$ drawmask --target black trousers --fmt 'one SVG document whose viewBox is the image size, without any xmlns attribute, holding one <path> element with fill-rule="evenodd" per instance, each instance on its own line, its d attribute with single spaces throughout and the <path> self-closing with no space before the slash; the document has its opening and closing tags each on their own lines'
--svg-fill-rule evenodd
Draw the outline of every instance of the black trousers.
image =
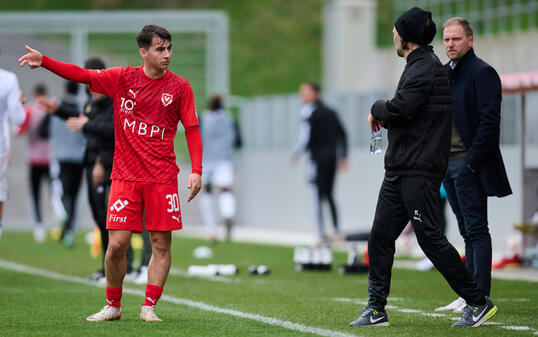
<svg viewBox="0 0 538 337">
<path fill-rule="evenodd" d="M 103 261 L 106 254 L 109 241 L 109 234 L 106 228 L 106 222 L 108 202 L 108 191 L 110 187 L 110 182 L 109 175 L 105 173 L 105 178 L 103 183 L 97 186 L 93 186 L 92 173 L 94 162 L 90 163 L 86 163 L 86 179 L 88 191 L 88 197 L 93 218 L 100 230 L 102 243 Z"/>
<path fill-rule="evenodd" d="M 390 290 L 391 274 L 395 250 L 395 242 L 410 219 L 419 244 L 426 255 L 447 281 L 453 290 L 469 304 L 484 304 L 485 296 L 474 281 L 463 264 L 457 251 L 448 241 L 440 229 L 439 222 L 440 179 L 418 176 L 401 176 L 399 177 L 385 177 L 379 195 L 374 221 L 369 240 L 368 247 L 370 261 L 369 282 L 369 306 L 378 310 L 384 310 Z"/>
<path fill-rule="evenodd" d="M 333 226 L 336 232 L 339 230 L 339 225 L 337 209 L 333 195 L 333 191 L 337 167 L 336 158 L 325 158 L 320 160 L 311 161 L 311 175 L 310 179 L 313 189 L 315 219 L 319 237 L 322 238 L 326 237 L 323 221 L 322 208 L 322 204 L 325 200 L 328 203 Z"/>
<path fill-rule="evenodd" d="M 491 237 L 489 232 L 487 216 L 487 196 L 482 187 L 479 175 L 472 173 L 467 167 L 464 158 L 458 158 L 449 161 L 447 173 L 443 181 L 449 202 L 458 222 L 459 230 L 464 240 L 465 244 L 466 267 L 485 294 L 489 296 L 491 288 L 492 244 Z"/>
<path fill-rule="evenodd" d="M 83 164 L 60 161 L 60 173 L 59 175 L 62 186 L 62 202 L 67 215 L 67 217 L 63 225 L 62 236 L 67 232 L 73 231 L 74 216 L 75 214 L 77 197 L 81 186 L 84 166 Z"/>
<path fill-rule="evenodd" d="M 38 166 L 30 165 L 29 180 L 30 180 L 31 204 L 34 225 L 41 224 L 42 220 L 40 205 L 40 200 L 41 180 L 47 180 L 50 184 L 49 166 Z"/>
</svg>

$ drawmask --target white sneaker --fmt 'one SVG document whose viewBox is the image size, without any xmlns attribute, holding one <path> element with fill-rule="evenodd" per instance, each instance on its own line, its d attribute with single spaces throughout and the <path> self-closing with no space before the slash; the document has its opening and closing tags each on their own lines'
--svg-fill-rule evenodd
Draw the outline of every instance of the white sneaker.
<svg viewBox="0 0 538 337">
<path fill-rule="evenodd" d="M 140 270 L 137 276 L 133 281 L 136 284 L 144 284 L 148 283 L 147 266 L 142 266 L 141 265 Z"/>
<path fill-rule="evenodd" d="M 123 281 L 126 282 L 130 282 L 130 283 L 134 282 L 134 281 L 138 275 L 138 272 L 135 270 L 134 270 L 130 273 L 126 274 Z"/>
<path fill-rule="evenodd" d="M 466 304 L 466 302 L 463 298 L 459 297 L 459 298 L 455 300 L 446 306 L 437 308 L 433 311 L 438 312 L 453 311 L 461 308 L 465 308 Z"/>
<path fill-rule="evenodd" d="M 162 320 L 157 317 L 155 313 L 155 308 L 152 306 L 147 306 L 143 305 L 141 309 L 140 318 L 142 321 L 151 322 L 162 322 Z"/>
<path fill-rule="evenodd" d="M 87 318 L 86 320 L 90 322 L 95 322 L 106 321 L 119 320 L 121 317 L 122 312 L 121 311 L 121 307 L 112 307 L 107 305 L 106 304 L 101 311 L 88 317 Z"/>
<path fill-rule="evenodd" d="M 463 314 L 463 312 L 467 306 L 466 302 L 463 299 L 463 304 L 457 308 L 452 311 L 453 313 L 458 314 Z"/>
<path fill-rule="evenodd" d="M 434 267 L 433 263 L 427 258 L 424 258 L 424 259 L 417 262 L 416 268 L 419 270 L 423 271 L 432 270 Z"/>
<path fill-rule="evenodd" d="M 43 243 L 44 242 L 46 238 L 46 234 L 45 227 L 42 225 L 36 225 L 34 228 L 34 238 L 35 242 L 39 243 Z"/>
</svg>

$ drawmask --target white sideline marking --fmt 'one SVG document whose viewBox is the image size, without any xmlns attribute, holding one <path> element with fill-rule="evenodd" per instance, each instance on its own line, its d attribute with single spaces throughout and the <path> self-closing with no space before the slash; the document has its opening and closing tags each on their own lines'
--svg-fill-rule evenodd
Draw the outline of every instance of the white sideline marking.
<svg viewBox="0 0 538 337">
<path fill-rule="evenodd" d="M 219 313 L 226 314 L 233 316 L 249 319 L 275 326 L 279 326 L 287 329 L 329 337 L 335 336 L 340 337 L 357 337 L 357 335 L 308 326 L 288 321 L 270 317 L 233 310 L 221 308 L 200 302 L 164 295 L 161 300 L 202 310 Z M 103 288 L 104 285 L 78 277 L 66 275 L 46 270 L 36 268 L 4 260 L 0 259 L 0 267 L 5 269 L 27 274 L 40 276 L 52 279 L 88 285 Z M 134 295 L 145 296 L 145 292 L 141 290 L 128 288 L 123 287 L 123 292 Z"/>
<path fill-rule="evenodd" d="M 526 331 L 533 330 L 532 328 L 525 326 L 500 326 L 505 329 L 512 330 Z"/>
<path fill-rule="evenodd" d="M 385 308 L 395 310 L 399 312 L 406 313 L 414 313 L 419 314 L 423 316 L 436 317 L 447 317 L 450 315 L 439 313 L 432 313 L 414 309 L 402 308 L 398 306 L 392 305 L 386 305 Z M 534 332 L 534 335 L 538 335 L 538 330 L 534 328 L 526 326 L 509 326 L 504 324 L 504 323 L 492 321 L 487 321 L 481 325 L 489 325 L 498 326 L 501 328 L 511 330 L 527 331 Z M 356 298 L 333 298 L 330 300 L 341 302 L 347 302 L 362 305 L 367 305 L 368 301 L 364 299 Z M 449 317 L 450 320 L 455 321 L 459 320 L 459 317 Z M 390 301 L 392 299 L 390 297 L 386 300 Z"/>
<path fill-rule="evenodd" d="M 498 302 L 530 302 L 530 299 L 528 298 L 496 298 L 495 301 Z"/>
</svg>

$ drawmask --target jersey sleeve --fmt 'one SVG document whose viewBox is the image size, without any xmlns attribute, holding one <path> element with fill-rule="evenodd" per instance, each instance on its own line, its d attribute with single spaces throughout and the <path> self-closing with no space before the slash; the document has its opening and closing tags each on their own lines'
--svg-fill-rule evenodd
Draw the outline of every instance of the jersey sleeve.
<svg viewBox="0 0 538 337">
<path fill-rule="evenodd" d="M 94 92 L 100 93 L 109 97 L 113 98 L 115 92 L 118 85 L 122 69 L 121 67 L 115 67 L 102 70 L 90 70 L 90 90 Z"/>
<path fill-rule="evenodd" d="M 201 136 L 200 131 L 198 126 L 191 127 L 187 127 L 185 130 L 185 134 L 187 142 L 189 153 L 191 160 L 192 169 L 192 173 L 196 173 L 202 176 L 202 164 L 203 148 Z"/>
<path fill-rule="evenodd" d="M 192 89 L 189 83 L 185 81 L 182 94 L 180 98 L 179 107 L 179 118 L 184 127 L 187 128 L 200 125 L 199 123 L 194 100 Z"/>
</svg>

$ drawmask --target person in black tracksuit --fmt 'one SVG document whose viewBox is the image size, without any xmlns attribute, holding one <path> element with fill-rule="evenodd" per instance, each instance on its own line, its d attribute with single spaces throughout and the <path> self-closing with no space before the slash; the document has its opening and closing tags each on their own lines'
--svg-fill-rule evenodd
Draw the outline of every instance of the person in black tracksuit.
<svg viewBox="0 0 538 337">
<path fill-rule="evenodd" d="M 51 160 L 51 176 L 54 193 L 58 193 L 65 211 L 65 216 L 62 221 L 61 239 L 67 247 L 73 247 L 75 238 L 74 234 L 76 206 L 79 192 L 81 186 L 84 167 L 83 158 L 86 146 L 86 139 L 80 132 L 76 133 L 71 132 L 66 128 L 64 119 L 48 113 L 46 119 L 42 126 L 42 132 L 46 132 L 50 135 L 51 147 L 51 155 L 54 160 Z M 65 84 L 65 94 L 60 104 L 59 110 L 79 111 L 80 107 L 77 101 L 77 96 L 79 88 L 79 83 L 68 81 Z"/>
<path fill-rule="evenodd" d="M 324 105 L 319 96 L 320 88 L 316 83 L 305 83 L 300 86 L 300 94 L 303 104 L 301 115 L 302 121 L 298 143 L 291 158 L 293 164 L 304 151 L 310 151 L 309 176 L 312 189 L 312 195 L 314 203 L 315 217 L 319 240 L 324 242 L 327 238 L 324 227 L 321 206 L 323 201 L 327 201 L 330 209 L 333 226 L 336 234 L 340 232 L 337 210 L 333 195 L 333 190 L 337 165 L 342 169 L 347 169 L 347 140 L 345 131 L 335 111 Z"/>
<path fill-rule="evenodd" d="M 454 291 L 466 300 L 469 306 L 455 326 L 478 326 L 493 315 L 497 309 L 475 283 L 463 264 L 458 253 L 441 232 L 438 218 L 441 181 L 447 169 L 451 135 L 451 97 L 447 73 L 429 45 L 436 33 L 435 26 L 430 13 L 415 7 L 401 15 L 396 21 L 393 33 L 398 55 L 406 58 L 407 63 L 399 82 L 394 98 L 388 101 L 380 100 L 374 103 L 368 118 L 372 131 L 377 131 L 381 127 L 387 128 L 389 143 L 385 157 L 385 176 L 380 191 L 368 247 L 370 261 L 369 282 L 369 302 L 360 317 L 349 325 L 357 326 L 388 325 L 388 317 L 384 310 L 390 290 L 391 274 L 395 250 L 395 241 L 410 220 L 419 244 L 426 255 L 447 281 Z"/>
</svg>

